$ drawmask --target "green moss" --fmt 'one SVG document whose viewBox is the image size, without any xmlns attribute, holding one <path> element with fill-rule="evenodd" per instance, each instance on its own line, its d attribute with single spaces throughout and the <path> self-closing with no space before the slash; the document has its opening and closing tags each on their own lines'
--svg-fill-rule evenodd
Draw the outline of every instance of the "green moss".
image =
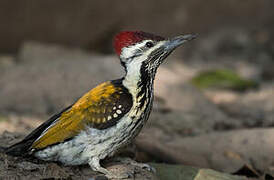
<svg viewBox="0 0 274 180">
<path fill-rule="evenodd" d="M 2 115 L 0 115 L 0 122 L 8 121 L 8 118 Z"/>
<path fill-rule="evenodd" d="M 192 84 L 199 88 L 218 88 L 231 89 L 235 90 L 242 91 L 252 88 L 254 88 L 258 87 L 258 83 L 254 81 L 244 79 L 231 70 L 224 69 L 220 69 L 218 70 L 213 70 L 202 72 L 195 77 L 191 80 Z"/>
</svg>

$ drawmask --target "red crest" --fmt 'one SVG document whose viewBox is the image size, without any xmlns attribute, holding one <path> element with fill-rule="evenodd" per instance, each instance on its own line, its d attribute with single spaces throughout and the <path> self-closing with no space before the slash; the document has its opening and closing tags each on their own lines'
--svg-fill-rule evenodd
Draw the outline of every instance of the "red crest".
<svg viewBox="0 0 274 180">
<path fill-rule="evenodd" d="M 128 46 L 133 45 L 144 40 L 151 40 L 160 41 L 166 39 L 160 36 L 155 35 L 148 33 L 140 31 L 123 31 L 121 32 L 115 36 L 114 41 L 114 47 L 117 54 L 118 55 L 120 55 L 121 52 L 123 47 L 127 47 Z"/>
</svg>

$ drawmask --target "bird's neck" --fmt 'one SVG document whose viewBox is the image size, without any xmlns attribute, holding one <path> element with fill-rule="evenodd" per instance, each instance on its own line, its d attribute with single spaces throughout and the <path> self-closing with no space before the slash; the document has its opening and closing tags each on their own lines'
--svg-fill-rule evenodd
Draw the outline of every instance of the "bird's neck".
<svg viewBox="0 0 274 180">
<path fill-rule="evenodd" d="M 145 64 L 141 64 L 141 65 L 136 64 L 136 66 L 133 66 L 129 67 L 123 81 L 123 85 L 127 88 L 132 95 L 137 105 L 141 108 L 147 103 L 152 103 L 150 102 L 153 97 L 153 88 L 154 82 L 155 72 L 149 72 L 147 69 Z"/>
</svg>

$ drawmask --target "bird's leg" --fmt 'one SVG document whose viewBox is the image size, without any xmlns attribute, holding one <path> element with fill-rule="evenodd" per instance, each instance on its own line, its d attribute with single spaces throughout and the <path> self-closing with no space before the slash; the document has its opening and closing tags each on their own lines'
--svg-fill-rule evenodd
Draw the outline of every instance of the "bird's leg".
<svg viewBox="0 0 274 180">
<path fill-rule="evenodd" d="M 139 167 L 143 169 L 147 169 L 145 170 L 149 171 L 153 173 L 156 173 L 156 169 L 148 164 L 144 163 L 139 163 L 130 158 L 126 157 L 115 157 L 113 160 L 117 162 L 119 162 L 123 163 L 128 164 Z"/>
<path fill-rule="evenodd" d="M 106 175 L 110 173 L 108 170 L 102 167 L 101 168 L 100 161 L 98 158 L 91 158 L 88 163 L 93 170 L 104 174 Z"/>
<path fill-rule="evenodd" d="M 94 157 L 90 159 L 88 163 L 92 169 L 93 170 L 101 173 L 105 175 L 107 178 L 112 179 L 123 179 L 130 178 L 131 176 L 130 174 L 126 173 L 122 173 L 118 174 L 111 172 L 108 170 L 102 167 L 101 167 L 100 163 L 100 159 L 95 157 Z"/>
</svg>

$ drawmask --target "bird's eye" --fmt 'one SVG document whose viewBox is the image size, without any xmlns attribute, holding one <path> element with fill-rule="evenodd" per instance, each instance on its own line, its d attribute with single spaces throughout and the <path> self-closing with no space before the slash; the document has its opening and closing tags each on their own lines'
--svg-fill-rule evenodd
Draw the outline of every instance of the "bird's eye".
<svg viewBox="0 0 274 180">
<path fill-rule="evenodd" d="M 144 45 L 148 48 L 150 48 L 154 46 L 154 44 L 150 41 L 148 42 Z"/>
</svg>

